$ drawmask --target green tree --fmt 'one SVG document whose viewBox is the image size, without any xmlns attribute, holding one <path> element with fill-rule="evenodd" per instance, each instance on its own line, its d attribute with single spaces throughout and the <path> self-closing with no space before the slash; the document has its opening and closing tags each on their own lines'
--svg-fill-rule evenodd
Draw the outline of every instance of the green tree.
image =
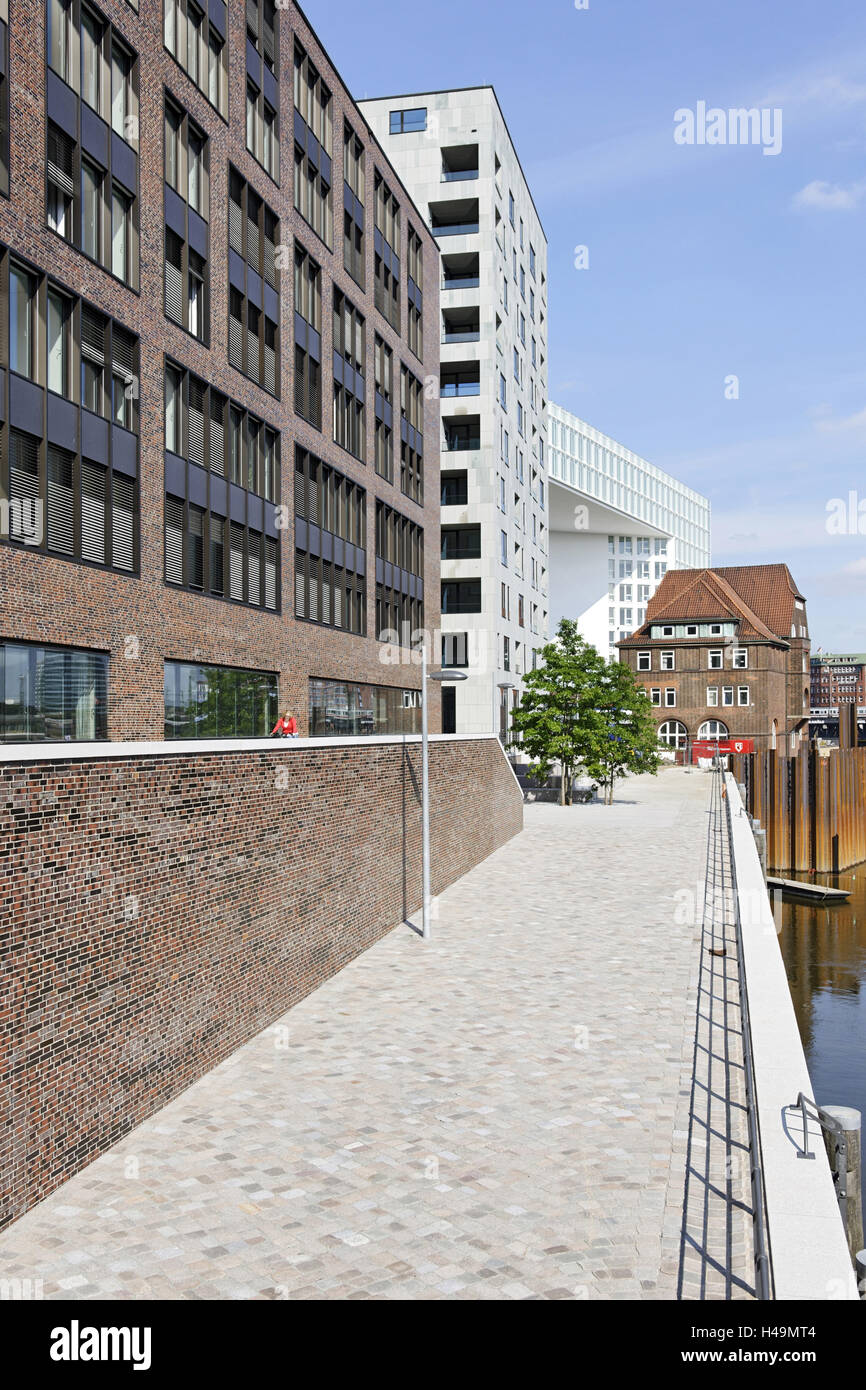
<svg viewBox="0 0 866 1390">
<path fill-rule="evenodd" d="M 616 780 L 631 771 L 655 772 L 660 764 L 657 735 L 650 702 L 628 668 L 620 664 L 610 665 L 580 634 L 574 620 L 561 619 L 555 640 L 541 649 L 542 664 L 524 676 L 524 693 L 512 716 L 512 730 L 522 738 L 514 741 L 530 758 L 530 775 L 546 779 L 554 763 L 559 763 L 562 773 L 561 804 L 571 804 L 571 783 L 579 768 L 604 786 L 609 805 Z"/>
<path fill-rule="evenodd" d="M 650 701 L 644 688 L 636 680 L 630 668 L 621 662 L 605 666 L 594 704 L 583 709 L 581 722 L 584 738 L 582 759 L 584 771 L 604 788 L 606 804 L 612 804 L 616 781 L 630 773 L 656 773 L 661 763 L 657 728 Z"/>
</svg>

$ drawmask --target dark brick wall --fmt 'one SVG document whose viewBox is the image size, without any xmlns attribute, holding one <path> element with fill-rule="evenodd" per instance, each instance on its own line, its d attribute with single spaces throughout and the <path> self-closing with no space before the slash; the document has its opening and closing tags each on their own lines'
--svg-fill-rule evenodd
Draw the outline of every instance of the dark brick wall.
<svg viewBox="0 0 866 1390">
<path fill-rule="evenodd" d="M 141 294 L 136 294 L 47 229 L 45 200 L 45 0 L 15 0 L 10 24 L 11 122 L 11 199 L 0 199 L 0 240 L 141 336 L 141 575 L 134 578 L 0 544 L 0 639 L 39 641 L 109 651 L 109 738 L 163 738 L 163 661 L 168 658 L 278 671 L 281 708 L 292 707 L 306 732 L 309 675 L 419 689 L 421 676 L 413 665 L 383 665 L 375 634 L 375 500 L 378 496 L 425 528 L 425 627 L 439 627 L 439 256 L 436 244 L 295 4 L 280 9 L 281 59 L 280 95 L 281 181 L 278 187 L 245 149 L 245 6 L 236 0 L 229 4 L 229 124 L 225 123 L 163 46 L 162 0 L 144 2 L 138 15 L 121 0 L 99 0 L 99 7 L 140 56 L 140 180 Z M 273 615 L 217 599 L 167 588 L 163 580 L 163 361 L 165 352 L 281 430 L 282 500 L 293 515 L 295 440 L 367 488 L 367 638 L 363 639 L 293 618 L 294 529 L 282 536 L 282 614 Z M 281 287 L 281 374 L 279 402 L 228 364 L 228 159 L 281 218 L 281 241 L 288 248 L 297 236 L 323 269 L 322 348 L 323 431 L 319 432 L 294 415 L 292 273 L 284 269 Z M 207 348 L 165 318 L 163 311 L 163 115 L 166 86 L 210 137 L 211 341 Z M 333 94 L 333 164 L 334 250 L 331 254 L 293 208 L 293 34 L 313 58 Z M 367 316 L 367 465 L 356 461 L 332 439 L 332 282 Z M 374 169 L 378 165 L 402 206 L 401 338 L 374 307 Z M 366 294 L 342 268 L 343 116 L 366 144 Z M 399 361 L 438 385 L 425 393 L 425 502 L 422 508 L 401 495 L 399 478 Z M 393 349 L 396 390 L 396 486 L 377 478 L 373 466 L 373 332 L 378 332 Z M 424 362 L 408 350 L 405 244 L 408 224 L 421 235 L 424 249 Z M 440 690 L 431 690 L 431 728 L 440 729 Z"/>
<path fill-rule="evenodd" d="M 214 753 L 0 764 L 0 1165 L 2 1169 L 0 1226 L 20 1215 L 417 909 L 420 902 L 420 745 L 357 743 L 331 747 L 277 746 Z M 522 797 L 496 740 L 435 740 L 430 746 L 433 891 L 439 892 L 522 829 Z"/>
</svg>

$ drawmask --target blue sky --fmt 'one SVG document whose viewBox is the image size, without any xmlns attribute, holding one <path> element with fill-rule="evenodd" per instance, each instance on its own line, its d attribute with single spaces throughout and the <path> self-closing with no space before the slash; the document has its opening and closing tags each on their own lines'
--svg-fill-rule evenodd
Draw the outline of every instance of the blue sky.
<svg viewBox="0 0 866 1390">
<path fill-rule="evenodd" d="M 579 11 L 573 1 L 447 0 L 413 9 L 380 0 L 333 0 L 305 10 L 355 97 L 491 83 L 495 86 L 549 239 L 550 397 L 711 497 L 714 564 L 786 561 L 808 600 L 813 649 L 866 650 L 866 535 L 827 533 L 827 503 L 856 491 L 866 513 L 866 17 L 860 0 L 591 0 Z M 754 146 L 681 146 L 673 141 L 674 111 L 707 107 L 768 107 L 782 110 L 782 152 L 770 157 Z M 574 247 L 589 247 L 589 269 L 574 269 Z M 725 399 L 725 378 L 739 377 L 739 399 Z"/>
</svg>

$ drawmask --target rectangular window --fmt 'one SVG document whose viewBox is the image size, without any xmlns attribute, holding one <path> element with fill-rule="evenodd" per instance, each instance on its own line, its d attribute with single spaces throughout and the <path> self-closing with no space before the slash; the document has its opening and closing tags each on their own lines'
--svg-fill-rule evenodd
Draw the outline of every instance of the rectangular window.
<svg viewBox="0 0 866 1390">
<path fill-rule="evenodd" d="M 344 127 L 344 267 L 363 290 L 366 280 L 364 217 L 364 206 L 366 191 L 364 146 L 347 123 Z"/>
<path fill-rule="evenodd" d="M 194 83 L 226 120 L 228 115 L 227 43 L 215 24 L 208 20 L 203 10 L 192 0 L 164 0 L 164 45 Z"/>
<path fill-rule="evenodd" d="M 234 284 L 229 284 L 229 363 L 279 398 L 281 383 L 280 333 L 278 320 L 270 315 L 279 315 L 279 277 L 277 263 L 277 247 L 280 240 L 279 221 L 274 212 L 245 181 L 234 167 L 229 165 L 229 248 L 242 258 L 245 293 Z M 268 288 L 277 292 L 270 295 Z"/>
<path fill-rule="evenodd" d="M 676 707 L 676 688 L 665 688 L 665 707 Z"/>
<path fill-rule="evenodd" d="M 401 491 L 412 500 L 423 505 L 423 385 L 406 366 L 401 366 Z"/>
<path fill-rule="evenodd" d="M 77 181 L 75 164 L 77 148 L 73 140 L 49 120 L 47 134 L 47 225 L 70 243 L 75 243 L 74 223 Z"/>
<path fill-rule="evenodd" d="M 383 574 L 376 587 L 376 632 L 378 641 L 394 643 L 407 647 L 411 645 L 414 633 L 424 626 L 424 609 L 422 591 L 424 560 L 424 533 L 422 528 L 381 501 L 376 502 L 376 544 L 377 574 Z"/>
<path fill-rule="evenodd" d="M 662 651 L 660 654 L 660 669 L 664 671 L 670 671 L 675 669 L 675 655 L 674 651 Z"/>
<path fill-rule="evenodd" d="M 744 648 L 734 648 L 732 654 L 732 665 L 734 669 L 747 669 L 748 665 L 748 649 Z"/>
<path fill-rule="evenodd" d="M 102 261 L 102 200 L 103 172 L 87 160 L 82 160 L 82 204 L 83 208 L 82 229 L 82 248 L 93 260 Z"/>
<path fill-rule="evenodd" d="M 295 332 L 295 411 L 316 428 L 321 430 L 321 269 L 300 243 L 295 242 L 294 287 L 295 314 L 305 323 L 300 333 L 296 322 Z"/>
<path fill-rule="evenodd" d="M 108 658 L 105 654 L 70 648 L 59 648 L 0 641 L 0 743 L 87 741 L 107 740 Z"/>
<path fill-rule="evenodd" d="M 165 739 L 267 737 L 279 717 L 277 674 L 263 671 L 200 665 L 166 660 L 164 670 Z"/>
<path fill-rule="evenodd" d="M 377 168 L 374 178 L 375 212 L 375 225 L 380 237 L 374 257 L 375 287 L 374 298 L 376 307 L 397 333 L 401 332 L 400 301 L 400 262 L 401 252 L 399 204 Z"/>
<path fill-rule="evenodd" d="M 77 424 L 67 430 L 68 448 L 14 428 L 8 431 L 8 448 L 0 456 L 0 496 L 27 506 L 28 519 L 10 528 L 9 539 L 68 558 L 133 570 L 135 563 L 137 516 L 137 483 L 130 477 L 129 509 L 133 536 L 128 553 L 106 549 L 106 529 L 112 522 L 112 499 L 106 492 L 112 483 L 113 451 L 118 441 L 111 435 L 106 438 L 106 456 L 98 463 L 81 455 L 88 436 Z M 79 400 L 74 364 L 77 354 L 81 359 L 81 406 L 103 416 L 107 414 L 105 368 L 108 355 L 116 350 L 128 361 L 137 380 L 138 342 L 133 335 L 45 278 L 26 273 L 23 280 L 15 263 L 10 266 L 10 364 L 29 365 L 33 376 L 51 392 L 74 403 Z M 103 523 L 98 546 L 93 542 L 91 522 L 94 468 L 100 470 Z M 32 324 L 27 328 L 27 290 L 32 307 L 44 292 L 45 314 L 37 345 Z M 137 413 L 130 413 L 129 427 L 137 431 Z"/>
<path fill-rule="evenodd" d="M 654 706 L 661 706 L 661 689 L 656 687 L 650 688 L 650 694 L 651 704 Z"/>
<path fill-rule="evenodd" d="M 393 482 L 393 358 L 391 350 L 379 336 L 375 334 L 374 343 L 375 390 L 375 420 L 374 424 L 375 442 L 375 471 L 389 482 Z"/>
<path fill-rule="evenodd" d="M 651 652 L 647 651 L 638 652 L 638 660 L 637 669 L 640 671 L 647 671 L 651 670 Z"/>
<path fill-rule="evenodd" d="M 750 703 L 750 687 L 746 685 L 744 686 L 738 686 L 738 706 L 743 707 L 748 707 Z"/>
<path fill-rule="evenodd" d="M 734 703 L 734 696 L 733 687 L 729 686 L 724 686 L 722 689 L 722 704 L 726 706 L 732 706 Z"/>
<path fill-rule="evenodd" d="M 338 444 L 363 462 L 365 458 L 366 440 L 366 418 L 364 380 L 366 371 L 365 319 L 336 287 L 333 294 L 333 346 L 335 369 L 333 388 L 333 438 Z"/>
<path fill-rule="evenodd" d="M 72 316 L 73 300 L 50 287 L 47 296 L 46 330 L 47 334 L 47 383 L 48 389 L 68 399 L 73 399 L 72 363 Z"/>
<path fill-rule="evenodd" d="M 708 669 L 723 669 L 723 653 L 721 649 L 711 649 L 708 654 Z"/>
<path fill-rule="evenodd" d="M 296 446 L 295 465 L 295 616 L 360 635 L 366 635 L 366 565 L 362 556 L 366 546 L 366 492 L 350 479 L 301 448 Z M 308 523 L 334 538 L 326 547 L 307 545 Z M 332 558 L 324 559 L 329 550 Z"/>
<path fill-rule="evenodd" d="M 712 686 L 707 687 L 707 695 L 706 702 L 707 706 L 712 707 L 718 706 L 719 700 L 719 694 L 718 687 Z"/>
<path fill-rule="evenodd" d="M 389 121 L 391 134 L 413 133 L 424 132 L 427 128 L 427 108 L 413 108 L 391 111 Z"/>
<path fill-rule="evenodd" d="M 36 349 L 37 335 L 37 278 L 23 267 L 13 262 L 9 269 L 9 364 L 10 370 L 30 379 L 37 379 Z"/>
</svg>

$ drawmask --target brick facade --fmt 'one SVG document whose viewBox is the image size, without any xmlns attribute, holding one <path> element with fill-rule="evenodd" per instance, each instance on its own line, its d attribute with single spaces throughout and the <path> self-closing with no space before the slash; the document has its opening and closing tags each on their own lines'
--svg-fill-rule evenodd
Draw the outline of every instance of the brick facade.
<svg viewBox="0 0 866 1390">
<path fill-rule="evenodd" d="M 420 905 L 420 743 L 358 741 L 319 745 L 297 744 L 203 753 L 0 763 L 0 919 L 11 924 L 0 940 L 0 1059 L 4 1184 L 0 1225 L 14 1219 L 349 962 Z M 430 744 L 432 887 L 438 893 L 522 829 L 522 798 L 497 740 L 436 740 Z"/>
<path fill-rule="evenodd" d="M 648 605 L 645 623 L 629 638 L 617 644 L 621 660 L 630 667 L 653 701 L 657 723 L 679 725 L 677 748 L 709 736 L 704 727 L 714 721 L 728 731 L 719 736 L 752 740 L 756 749 L 796 750 L 800 737 L 809 730 L 809 640 L 805 601 L 784 564 L 668 572 Z"/>
<path fill-rule="evenodd" d="M 437 392 L 424 391 L 424 506 L 401 493 L 399 393 L 395 405 L 396 482 L 390 484 L 374 473 L 373 332 L 391 345 L 399 392 L 399 364 L 404 361 L 422 381 L 439 376 L 439 260 L 437 246 L 296 5 L 279 8 L 281 179 L 278 187 L 245 146 L 246 37 L 244 5 L 229 5 L 229 118 L 227 125 L 163 45 L 161 4 L 142 5 L 140 15 L 121 0 L 102 0 L 98 8 L 139 56 L 140 293 L 136 293 L 47 228 L 45 198 L 46 134 L 46 0 L 15 0 L 10 27 L 11 119 L 11 198 L 0 198 L 0 242 L 140 336 L 140 574 L 127 575 L 0 542 L 0 638 L 93 649 L 110 654 L 108 736 L 113 739 L 163 738 L 163 662 L 166 658 L 279 672 L 281 708 L 292 707 L 306 732 L 310 676 L 419 689 L 421 680 L 414 665 L 384 664 L 376 634 L 375 504 L 378 497 L 424 528 L 425 628 L 439 627 L 439 429 Z M 281 431 L 281 502 L 289 507 L 289 528 L 281 534 L 281 612 L 277 614 L 167 586 L 164 580 L 164 461 L 163 378 L 165 353 Z M 296 441 L 367 489 L 367 637 L 294 619 L 294 448 Z M 280 288 L 281 345 L 278 401 L 228 363 L 228 160 L 281 218 L 280 241 L 287 250 Z M 205 347 L 163 314 L 164 211 L 163 140 L 165 89 L 183 105 L 210 140 L 210 344 Z M 293 207 L 293 43 L 296 34 L 332 91 L 334 249 L 331 253 Z M 423 361 L 410 352 L 407 340 L 407 276 L 402 272 L 402 334 L 397 334 L 374 306 L 374 170 L 381 169 L 400 205 L 404 246 L 410 226 L 421 236 L 424 276 Z M 332 441 L 332 292 L 341 288 L 366 318 L 366 466 Z M 295 237 L 322 265 L 322 432 L 294 414 L 292 257 Z M 366 145 L 366 292 L 343 268 L 343 117 Z M 440 728 L 440 693 L 431 689 L 431 729 Z M 4 419 L 9 421 L 7 370 L 3 375 Z"/>
</svg>

